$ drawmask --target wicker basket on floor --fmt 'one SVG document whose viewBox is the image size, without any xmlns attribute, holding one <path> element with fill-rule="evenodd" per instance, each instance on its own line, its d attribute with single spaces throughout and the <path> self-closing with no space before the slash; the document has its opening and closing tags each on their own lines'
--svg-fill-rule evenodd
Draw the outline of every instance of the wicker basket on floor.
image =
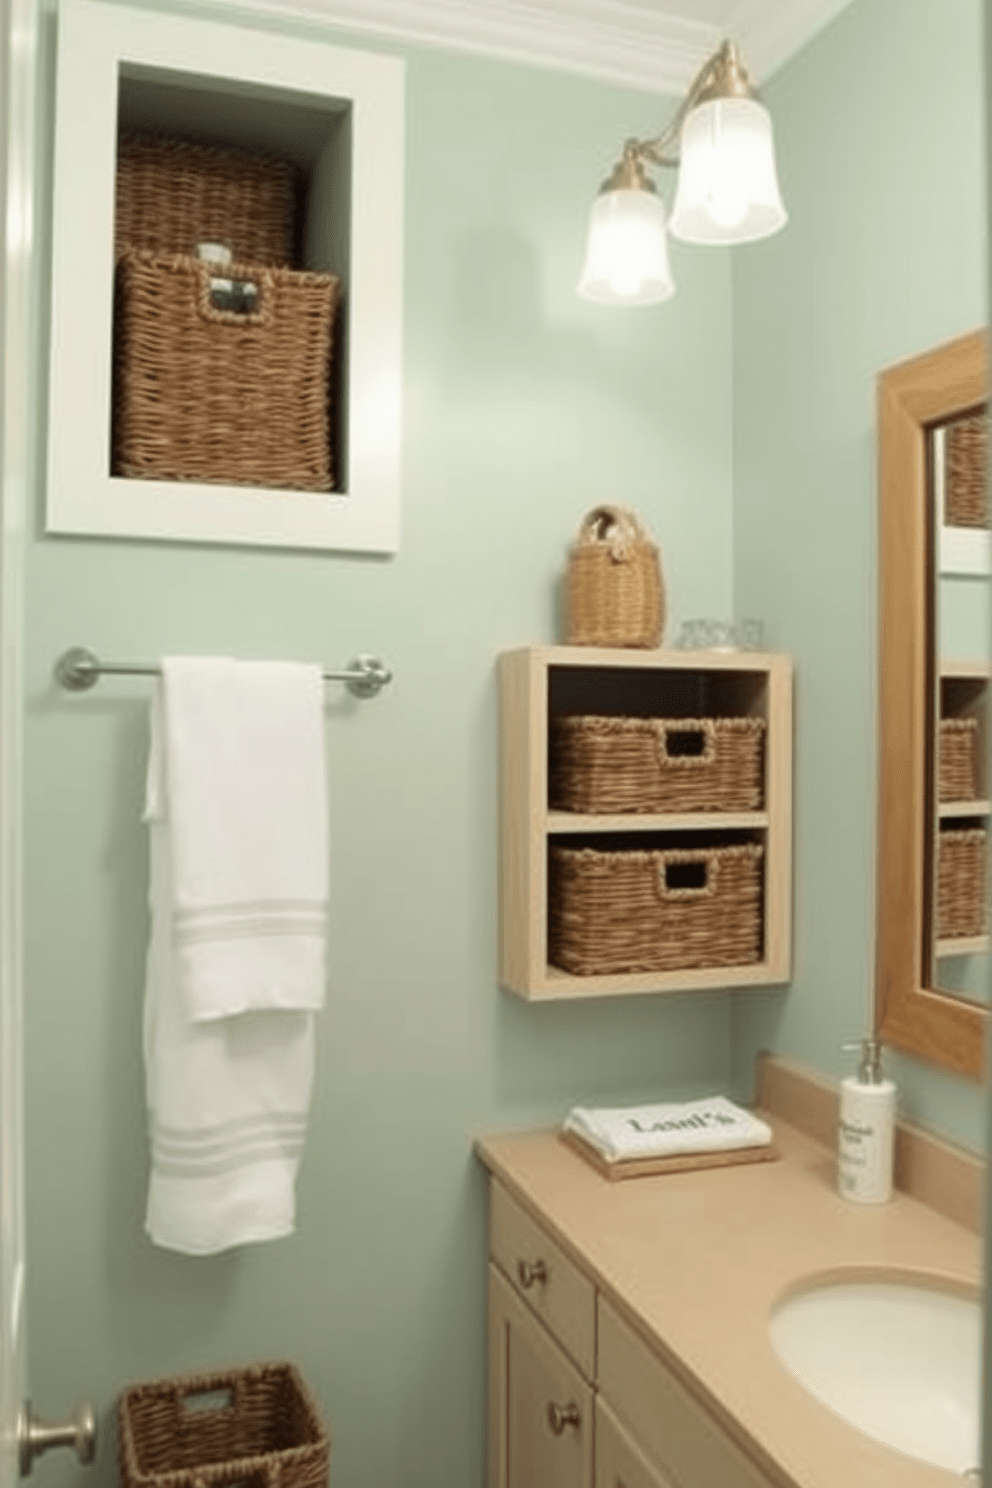
<svg viewBox="0 0 992 1488">
<path fill-rule="evenodd" d="M 989 514 L 986 481 L 987 447 L 987 417 L 982 413 L 948 424 L 946 434 L 944 519 L 947 525 L 976 528 L 989 528 Z"/>
<path fill-rule="evenodd" d="M 938 834 L 937 881 L 937 939 L 969 938 L 984 935 L 988 928 L 985 890 L 986 872 L 986 831 L 980 828 L 968 828 L 959 830 L 942 830 Z"/>
<path fill-rule="evenodd" d="M 602 851 L 587 847 L 571 848 L 553 844 L 549 851 L 549 961 L 554 965 L 577 976 L 745 965 L 759 962 L 762 952 L 763 847 L 749 843 L 688 849 Z"/>
<path fill-rule="evenodd" d="M 123 1488 L 212 1488 L 230 1484 L 251 1484 L 251 1488 L 323 1488 L 328 1481 L 330 1440 L 316 1406 L 298 1370 L 288 1363 L 263 1363 L 229 1370 L 168 1378 L 129 1386 L 118 1401 L 118 1457 Z"/>
<path fill-rule="evenodd" d="M 330 359 L 338 281 L 335 277 L 241 263 L 222 270 L 226 279 L 257 285 L 257 307 L 246 313 L 213 306 L 209 280 L 218 270 L 189 256 L 127 251 L 118 265 L 115 329 L 115 384 L 112 473 L 123 477 L 223 483 L 320 492 L 332 489 L 333 479 L 329 429 Z"/>
<path fill-rule="evenodd" d="M 290 268 L 296 261 L 297 169 L 290 163 L 260 154 L 195 144 L 179 139 L 153 135 L 124 134 L 118 143 L 116 186 L 115 260 L 130 248 L 164 254 L 194 254 L 198 242 L 213 241 L 227 245 L 236 261 Z"/>
<path fill-rule="evenodd" d="M 763 719 L 744 717 L 724 719 L 669 719 L 590 715 L 563 715 L 551 719 L 549 804 L 552 809 L 589 813 L 761 810 L 763 802 L 763 749 L 765 726 Z"/>
<path fill-rule="evenodd" d="M 977 720 L 973 718 L 941 720 L 939 726 L 939 755 L 938 788 L 939 800 L 943 802 L 974 800 L 978 794 L 976 749 L 977 741 Z"/>
</svg>

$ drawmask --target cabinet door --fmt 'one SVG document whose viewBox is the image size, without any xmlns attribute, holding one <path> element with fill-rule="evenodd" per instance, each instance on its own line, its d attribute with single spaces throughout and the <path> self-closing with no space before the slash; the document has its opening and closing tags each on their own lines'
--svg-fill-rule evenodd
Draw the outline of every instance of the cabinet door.
<svg viewBox="0 0 992 1488">
<path fill-rule="evenodd" d="M 540 1322 L 525 1308 L 493 1264 L 489 1265 L 489 1488 L 592 1488 L 593 1442 L 593 1391 Z"/>
<path fill-rule="evenodd" d="M 598 1308 L 597 1364 L 599 1388 L 656 1470 L 688 1488 L 771 1488 L 764 1472 L 607 1301 L 599 1297 Z"/>
<path fill-rule="evenodd" d="M 620 1424 L 600 1396 L 596 1402 L 595 1488 L 674 1488 L 673 1480 L 660 1474 L 648 1461 L 641 1450 Z"/>
</svg>

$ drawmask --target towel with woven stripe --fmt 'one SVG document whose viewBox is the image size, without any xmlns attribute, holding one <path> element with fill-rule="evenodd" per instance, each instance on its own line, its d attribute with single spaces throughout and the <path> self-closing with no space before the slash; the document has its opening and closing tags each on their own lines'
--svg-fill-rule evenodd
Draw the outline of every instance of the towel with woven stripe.
<svg viewBox="0 0 992 1488">
<path fill-rule="evenodd" d="M 286 663 L 240 663 L 221 658 L 168 658 L 153 700 L 146 810 L 150 833 L 150 935 L 145 1002 L 144 1047 L 152 1161 L 145 1228 L 156 1243 L 192 1255 L 290 1234 L 295 1226 L 295 1178 L 304 1143 L 313 1075 L 315 1013 L 324 998 L 327 895 L 326 788 L 323 734 L 323 686 L 319 668 Z"/>
</svg>

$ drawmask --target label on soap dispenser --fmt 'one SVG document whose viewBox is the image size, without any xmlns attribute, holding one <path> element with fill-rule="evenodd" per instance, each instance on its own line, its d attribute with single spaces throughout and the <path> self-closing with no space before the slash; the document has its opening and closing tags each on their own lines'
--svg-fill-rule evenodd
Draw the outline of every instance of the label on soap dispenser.
<svg viewBox="0 0 992 1488">
<path fill-rule="evenodd" d="M 841 1081 L 838 1139 L 837 1190 L 843 1198 L 860 1203 L 884 1203 L 891 1197 L 894 1142 L 895 1082 L 886 1080 L 873 1084 L 851 1078 Z"/>
</svg>

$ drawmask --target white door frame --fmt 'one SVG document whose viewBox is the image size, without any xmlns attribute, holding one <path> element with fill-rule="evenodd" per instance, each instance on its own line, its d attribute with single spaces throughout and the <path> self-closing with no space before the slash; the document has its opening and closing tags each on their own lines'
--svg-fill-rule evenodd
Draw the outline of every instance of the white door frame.
<svg viewBox="0 0 992 1488">
<path fill-rule="evenodd" d="M 18 1481 L 17 1418 L 26 1389 L 23 1106 L 23 883 L 22 860 L 23 606 L 25 536 L 34 485 L 35 358 L 33 354 L 35 149 L 39 4 L 34 0 L 0 0 L 0 332 L 0 718 L 0 1488 L 13 1488 Z"/>
</svg>

